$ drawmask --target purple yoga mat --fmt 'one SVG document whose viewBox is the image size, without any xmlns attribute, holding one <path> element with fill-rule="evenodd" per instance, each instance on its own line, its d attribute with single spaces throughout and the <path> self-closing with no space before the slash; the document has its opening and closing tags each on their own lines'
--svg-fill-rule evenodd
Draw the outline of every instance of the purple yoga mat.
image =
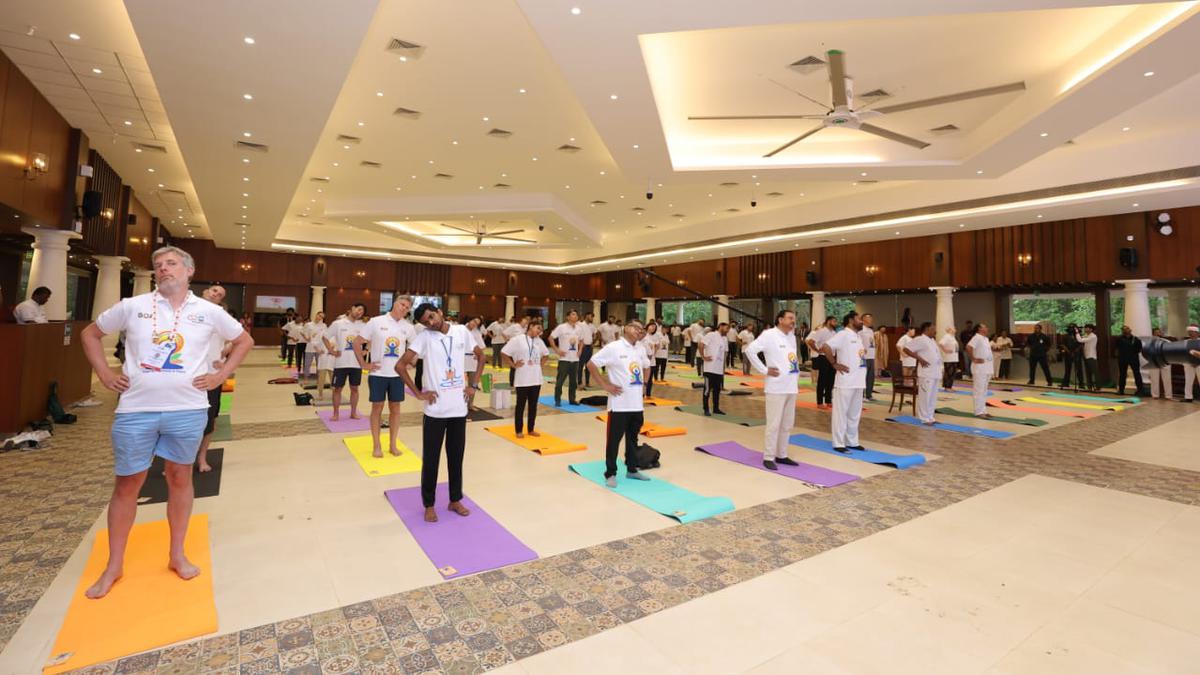
<svg viewBox="0 0 1200 675">
<path fill-rule="evenodd" d="M 857 480 L 858 476 L 799 462 L 798 467 L 779 463 L 776 473 L 811 484 L 826 487 L 831 487 Z M 733 441 L 697 446 L 695 450 L 765 471 L 771 472 L 762 465 L 763 454 Z"/>
<path fill-rule="evenodd" d="M 438 523 L 424 522 L 424 512 L 419 487 L 385 490 L 384 495 L 428 557 L 445 579 L 449 579 L 536 559 L 538 555 L 514 536 L 468 497 L 464 496 L 462 502 L 470 511 L 470 516 L 462 517 L 445 509 L 449 501 L 448 485 L 440 482 L 437 487 Z"/>
<path fill-rule="evenodd" d="M 331 407 L 315 411 L 317 415 L 331 433 L 341 433 L 361 431 L 370 431 L 370 421 L 367 412 L 359 413 L 363 416 L 359 419 L 350 419 L 349 414 L 349 406 L 343 401 L 340 418 L 338 421 L 331 421 L 332 411 Z"/>
</svg>

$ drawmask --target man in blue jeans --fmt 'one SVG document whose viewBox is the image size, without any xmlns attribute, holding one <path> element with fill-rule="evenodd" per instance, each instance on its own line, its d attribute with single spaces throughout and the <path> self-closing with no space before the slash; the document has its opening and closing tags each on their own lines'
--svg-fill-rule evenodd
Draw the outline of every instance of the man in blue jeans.
<svg viewBox="0 0 1200 675">
<path fill-rule="evenodd" d="M 167 516 L 170 528 L 169 567 L 183 580 L 194 578 L 201 571 L 184 556 L 184 543 L 193 500 L 192 466 L 205 429 L 209 404 L 207 394 L 230 377 L 254 344 L 237 320 L 220 307 L 190 293 L 189 280 L 195 270 L 191 254 L 169 245 L 155 251 L 152 260 L 158 290 L 126 299 L 107 309 L 80 334 L 84 352 L 103 386 L 121 394 L 112 429 L 115 483 L 108 510 L 109 558 L 103 574 L 85 593 L 90 599 L 103 598 L 122 576 L 125 549 L 136 515 L 138 495 L 154 456 L 163 457 L 168 488 Z M 125 332 L 126 357 L 121 375 L 107 365 L 101 340 L 104 335 Z M 233 342 L 230 354 L 218 371 L 209 373 L 208 348 L 214 337 Z"/>
</svg>

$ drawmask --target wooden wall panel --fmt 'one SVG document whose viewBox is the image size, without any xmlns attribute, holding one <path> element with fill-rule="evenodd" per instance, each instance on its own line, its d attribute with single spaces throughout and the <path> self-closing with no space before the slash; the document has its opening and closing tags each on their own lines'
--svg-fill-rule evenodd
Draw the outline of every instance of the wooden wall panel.
<svg viewBox="0 0 1200 675">
<path fill-rule="evenodd" d="M 743 297 L 779 297 L 793 294 L 791 269 L 792 259 L 791 252 L 784 251 L 764 254 L 741 256 L 739 271 L 739 294 Z"/>
<path fill-rule="evenodd" d="M 74 188 L 75 165 L 69 156 L 71 128 L 50 103 L 35 90 L 32 103 L 32 126 L 28 142 L 28 153 L 45 153 L 49 160 L 49 169 L 46 174 L 25 182 L 22 209 L 40 221 L 44 228 L 47 224 L 58 229 L 70 227 L 72 222 L 63 208 Z"/>
<path fill-rule="evenodd" d="M 452 294 L 467 295 L 476 294 L 505 296 L 508 292 L 508 275 L 504 270 L 491 268 L 460 266 L 452 266 L 449 270 L 449 277 L 448 292 Z"/>
<path fill-rule="evenodd" d="M 460 314 L 466 316 L 483 316 L 489 322 L 501 316 L 505 309 L 506 298 L 502 295 L 469 294 L 460 297 Z"/>
<path fill-rule="evenodd" d="M 122 255 L 125 249 L 122 240 L 125 228 L 119 216 L 122 209 L 123 184 L 121 178 L 95 149 L 89 151 L 88 163 L 93 169 L 93 176 L 85 180 L 85 190 L 99 191 L 102 195 L 101 204 L 102 208 L 112 209 L 114 216 L 111 221 L 99 215 L 83 219 L 81 246 L 94 253 L 105 255 Z"/>
<path fill-rule="evenodd" d="M 673 282 L 678 283 L 693 292 L 702 294 L 708 297 L 728 293 L 727 278 L 723 259 L 712 260 L 653 266 L 654 272 Z M 694 297 L 670 284 L 651 277 L 649 297 L 660 298 L 687 298 Z"/>
<path fill-rule="evenodd" d="M 605 287 L 604 291 L 606 299 L 613 301 L 630 301 L 642 298 L 642 294 L 637 282 L 637 274 L 632 270 L 619 270 L 604 273 L 605 281 Z"/>
<path fill-rule="evenodd" d="M 1172 219 L 1173 233 L 1167 237 L 1158 233 L 1155 219 L 1159 211 L 1146 214 L 1149 224 L 1147 236 L 1147 250 L 1151 268 L 1151 278 L 1158 280 L 1194 279 L 1200 276 L 1200 226 L 1200 206 L 1169 210 Z"/>
<path fill-rule="evenodd" d="M 129 200 L 124 237 L 124 255 L 129 257 L 132 265 L 143 268 L 151 268 L 151 254 L 157 246 L 154 236 L 152 217 L 150 213 L 135 195 Z"/>
<path fill-rule="evenodd" d="M 29 152 L 29 142 L 33 112 L 33 100 L 37 93 L 33 85 L 4 55 L 0 53 L 0 69 L 6 71 L 3 98 L 3 109 L 0 113 L 0 164 L 0 202 L 18 210 L 23 210 L 23 195 L 26 181 L 24 172 Z"/>
<path fill-rule="evenodd" d="M 798 294 L 815 290 L 821 290 L 823 282 L 823 268 L 824 248 L 796 250 L 791 252 L 791 291 L 789 295 L 794 296 Z M 815 282 L 810 283 L 808 274 L 811 271 L 815 276 Z M 731 259 L 727 264 L 734 263 Z M 730 278 L 734 278 L 731 273 Z"/>
<path fill-rule="evenodd" d="M 402 293 L 423 295 L 444 294 L 448 292 L 451 266 L 438 264 L 404 263 L 395 263 L 395 278 L 394 289 Z"/>
</svg>

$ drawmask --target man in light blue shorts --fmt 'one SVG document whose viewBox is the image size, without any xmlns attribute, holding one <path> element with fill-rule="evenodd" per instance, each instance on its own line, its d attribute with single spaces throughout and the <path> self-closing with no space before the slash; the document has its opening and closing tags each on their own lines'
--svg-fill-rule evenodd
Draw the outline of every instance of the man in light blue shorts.
<svg viewBox="0 0 1200 675">
<path fill-rule="evenodd" d="M 125 299 L 105 311 L 80 334 L 84 352 L 103 386 L 120 394 L 112 430 L 115 482 L 108 509 L 109 557 L 105 571 L 86 592 L 87 598 L 102 598 L 122 576 L 125 548 L 136 516 L 137 498 L 154 456 L 163 457 L 168 488 L 167 516 L 170 528 L 169 566 L 181 579 L 192 579 L 201 572 L 184 554 L 184 543 L 193 500 L 192 466 L 207 423 L 208 393 L 230 377 L 254 344 L 239 322 L 222 308 L 192 294 L 188 285 L 195 268 L 191 254 L 170 245 L 156 250 L 152 259 L 158 289 L 153 292 Z M 126 355 L 122 373 L 114 372 L 106 363 L 101 337 L 124 331 Z M 208 350 L 214 338 L 232 342 L 231 352 L 219 371 L 211 372 Z"/>
</svg>

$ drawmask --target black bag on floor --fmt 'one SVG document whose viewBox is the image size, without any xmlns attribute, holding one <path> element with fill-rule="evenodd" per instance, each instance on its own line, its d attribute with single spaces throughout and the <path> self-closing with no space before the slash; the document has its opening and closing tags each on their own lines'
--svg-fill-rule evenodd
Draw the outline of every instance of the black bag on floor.
<svg viewBox="0 0 1200 675">
<path fill-rule="evenodd" d="M 607 397 L 605 396 L 594 395 L 581 398 L 578 402 L 583 405 L 594 406 L 607 406 Z"/>
<path fill-rule="evenodd" d="M 295 406 L 307 406 L 312 404 L 313 397 L 311 394 L 298 392 L 294 392 Z"/>
<path fill-rule="evenodd" d="M 647 444 L 640 444 L 637 449 L 635 457 L 638 469 L 652 469 L 661 467 L 660 462 L 661 452 Z"/>
</svg>

